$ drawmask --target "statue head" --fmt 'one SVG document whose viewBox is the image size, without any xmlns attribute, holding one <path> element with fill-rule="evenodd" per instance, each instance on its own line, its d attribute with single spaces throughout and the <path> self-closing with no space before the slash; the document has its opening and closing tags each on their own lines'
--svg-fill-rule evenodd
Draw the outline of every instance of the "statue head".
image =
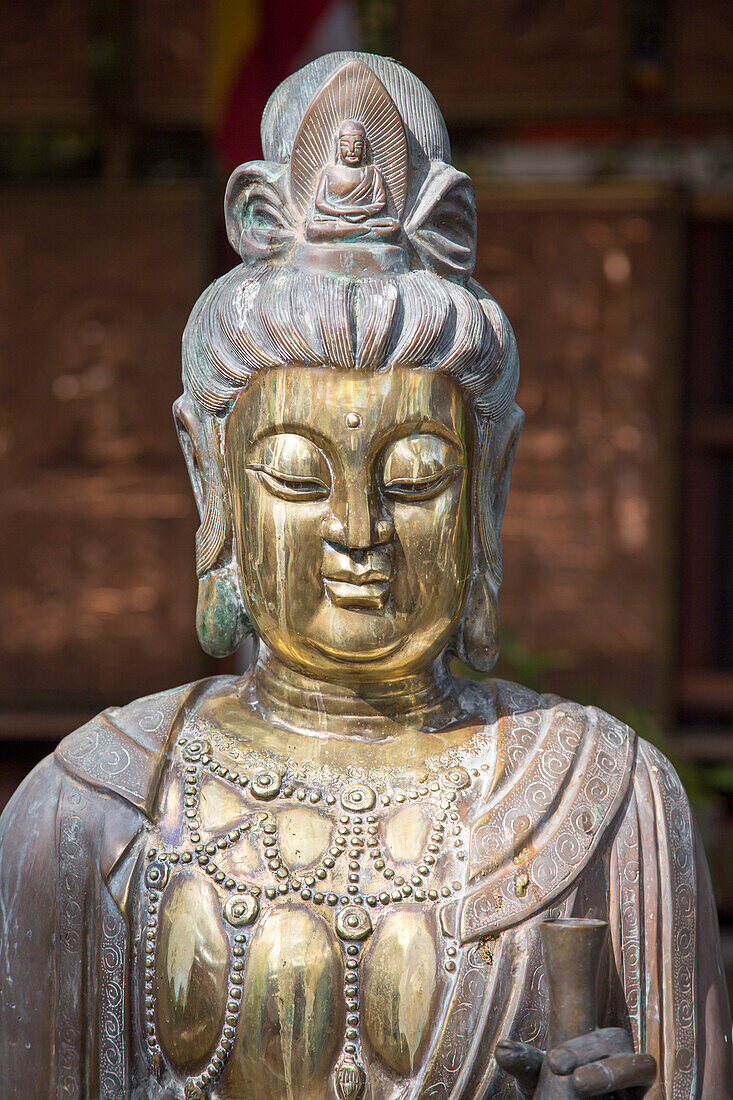
<svg viewBox="0 0 733 1100">
<path fill-rule="evenodd" d="M 336 161 L 349 167 L 359 167 L 367 163 L 369 153 L 367 135 L 364 126 L 359 122 L 348 118 L 339 127 L 336 140 Z"/>
<path fill-rule="evenodd" d="M 201 518 L 197 539 L 199 594 L 197 624 L 203 647 L 218 656 L 231 651 L 251 628 L 280 659 L 297 670 L 324 679 L 368 680 L 396 678 L 418 671 L 447 650 L 481 671 L 495 663 L 498 640 L 497 595 L 501 577 L 500 529 L 521 414 L 514 402 L 519 361 L 512 329 L 495 301 L 471 277 L 476 215 L 469 181 L 441 158 L 442 120 L 426 88 L 394 62 L 368 55 L 330 55 L 290 78 L 290 96 L 277 91 L 262 120 L 265 152 L 282 142 L 283 160 L 239 168 L 227 196 L 227 224 L 245 262 L 211 285 L 195 306 L 184 336 L 183 393 L 174 410 Z M 361 265 L 362 251 L 334 250 L 314 269 L 304 257 L 292 181 L 294 148 L 281 131 L 314 111 L 318 79 L 342 80 L 346 66 L 374 77 L 383 95 L 394 94 L 411 137 L 404 202 L 405 255 L 400 263 Z M 354 126 L 346 103 L 338 133 L 352 142 L 363 128 Z M 264 210 L 269 210 L 269 247 L 263 247 Z"/>
</svg>

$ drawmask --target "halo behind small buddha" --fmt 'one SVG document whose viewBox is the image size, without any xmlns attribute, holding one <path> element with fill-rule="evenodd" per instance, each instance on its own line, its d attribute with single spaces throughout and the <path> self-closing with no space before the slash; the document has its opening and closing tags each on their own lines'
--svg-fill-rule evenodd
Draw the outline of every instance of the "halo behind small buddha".
<svg viewBox="0 0 733 1100">
<path fill-rule="evenodd" d="M 408 151 L 407 138 L 399 111 L 384 85 L 365 63 L 357 59 L 345 62 L 321 87 L 306 110 L 294 140 L 291 158 L 291 192 L 293 200 L 302 212 L 307 211 L 313 199 L 322 169 L 332 161 L 334 139 L 345 119 L 361 123 L 366 133 L 373 162 L 380 172 L 386 185 L 388 203 L 398 219 L 403 215 L 406 201 L 408 178 Z"/>
<path fill-rule="evenodd" d="M 317 58 L 285 79 L 271 95 L 262 116 L 261 131 L 263 151 L 266 160 L 283 164 L 289 160 L 301 119 L 320 88 L 344 62 L 357 60 L 368 66 L 385 87 L 396 106 L 405 128 L 413 177 L 410 188 L 424 180 L 430 161 L 451 162 L 451 152 L 448 134 L 440 109 L 430 91 L 416 76 L 393 59 L 366 52 L 338 51 Z"/>
</svg>

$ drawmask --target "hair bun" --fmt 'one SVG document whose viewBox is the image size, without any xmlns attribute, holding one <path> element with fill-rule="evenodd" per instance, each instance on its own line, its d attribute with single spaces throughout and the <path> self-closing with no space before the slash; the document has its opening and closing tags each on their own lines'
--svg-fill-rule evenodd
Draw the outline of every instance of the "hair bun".
<svg viewBox="0 0 733 1100">
<path fill-rule="evenodd" d="M 396 62 L 373 54 L 333 53 L 318 59 L 284 81 L 269 99 L 262 119 L 262 139 L 266 160 L 243 164 L 231 174 L 224 208 L 230 242 L 246 263 L 281 262 L 305 270 L 369 276 L 425 269 L 452 280 L 467 282 L 475 262 L 476 220 L 473 187 L 469 178 L 450 165 L 450 148 L 444 121 L 432 95 L 416 77 Z M 356 140 L 362 135 L 356 168 L 339 161 L 339 142 L 345 121 L 358 123 Z M 341 194 L 331 195 L 334 184 Z"/>
</svg>

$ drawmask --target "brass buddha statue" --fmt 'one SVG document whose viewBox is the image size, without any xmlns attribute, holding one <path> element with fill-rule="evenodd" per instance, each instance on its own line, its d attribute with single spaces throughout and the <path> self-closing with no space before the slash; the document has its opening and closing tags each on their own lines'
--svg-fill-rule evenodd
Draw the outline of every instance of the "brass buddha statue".
<svg viewBox="0 0 733 1100">
<path fill-rule="evenodd" d="M 306 227 L 306 234 L 309 240 L 332 240 L 370 236 L 390 240 L 398 237 L 400 226 L 396 219 L 387 216 L 387 194 L 382 173 L 375 165 L 367 163 L 368 141 L 364 126 L 359 121 L 348 119 L 340 125 L 336 139 L 336 163 L 323 168 L 314 199 L 314 212 Z"/>
<path fill-rule="evenodd" d="M 722 1100 L 730 1095 L 730 1023 L 716 918 L 706 863 L 684 792 L 669 762 L 622 723 L 598 710 L 490 678 L 460 678 L 453 659 L 487 674 L 497 658 L 501 523 L 522 415 L 515 402 L 519 362 L 512 329 L 497 303 L 472 279 L 477 225 L 471 180 L 452 167 L 445 124 L 427 88 L 396 62 L 368 54 L 331 54 L 290 77 L 272 94 L 261 124 L 265 161 L 241 165 L 228 184 L 225 210 L 229 237 L 243 262 L 207 289 L 193 310 L 183 341 L 183 390 L 174 414 L 199 511 L 197 629 L 205 650 L 221 657 L 255 634 L 258 655 L 244 676 L 217 676 L 106 711 L 70 736 L 23 782 L 0 822 L 0 1070 L 3 1100 L 463 1100 L 597 1096 Z M 333 173 L 334 134 L 344 163 Z"/>
</svg>

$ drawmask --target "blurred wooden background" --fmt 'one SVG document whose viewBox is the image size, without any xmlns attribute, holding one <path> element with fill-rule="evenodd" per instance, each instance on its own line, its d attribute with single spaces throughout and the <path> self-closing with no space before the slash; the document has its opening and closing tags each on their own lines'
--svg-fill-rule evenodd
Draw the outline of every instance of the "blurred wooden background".
<svg viewBox="0 0 733 1100">
<path fill-rule="evenodd" d="M 344 0 L 364 45 L 396 56 L 426 80 L 447 116 L 457 161 L 477 180 L 480 234 L 476 276 L 501 302 L 517 331 L 523 370 L 519 399 L 528 414 L 505 522 L 504 673 L 613 708 L 670 751 L 692 789 L 711 853 L 722 916 L 733 922 L 733 872 L 727 852 L 733 836 L 733 139 L 733 8 L 722 0 L 629 3 L 556 0 L 541 5 L 473 0 Z M 4 521 L 0 550 L 0 803 L 53 743 L 96 710 L 212 671 L 194 639 L 194 509 L 169 413 L 179 389 L 181 332 L 194 301 L 211 278 L 235 263 L 223 239 L 220 211 L 226 166 L 213 155 L 209 71 L 216 0 L 10 0 L 0 10 L 0 501 Z M 251 61 L 269 91 L 309 50 L 292 51 L 278 3 L 251 0 L 261 19 Z M 242 138 L 239 160 L 261 155 Z M 256 94 L 241 109 L 260 115 Z"/>
</svg>

